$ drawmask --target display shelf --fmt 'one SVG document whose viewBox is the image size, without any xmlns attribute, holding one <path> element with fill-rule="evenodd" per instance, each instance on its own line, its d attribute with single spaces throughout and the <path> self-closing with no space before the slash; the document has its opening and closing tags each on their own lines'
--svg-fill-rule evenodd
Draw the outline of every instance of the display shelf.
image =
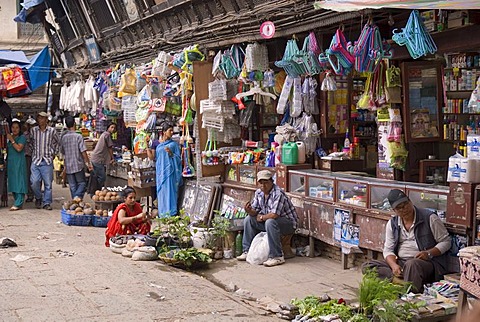
<svg viewBox="0 0 480 322">
<path fill-rule="evenodd" d="M 290 171 L 288 175 L 289 175 L 289 179 L 288 190 L 290 193 L 299 195 L 304 196 L 305 196 L 306 188 L 306 174 L 301 172 L 294 171 Z"/>
<path fill-rule="evenodd" d="M 378 180 L 373 181 L 373 179 L 370 183 L 369 206 L 369 211 L 381 213 L 394 214 L 387 197 L 391 189 L 398 189 L 405 192 L 405 184 L 386 183 L 383 181 Z"/>
<path fill-rule="evenodd" d="M 446 215 L 448 195 L 449 195 L 449 188 L 444 186 L 428 186 L 420 184 L 410 184 L 410 183 L 406 185 L 406 192 L 408 196 L 412 202 L 416 207 L 430 209 L 438 215 L 440 219 L 445 222 L 447 217 Z"/>
<path fill-rule="evenodd" d="M 320 199 L 328 201 L 335 201 L 334 196 L 335 198 L 334 190 L 335 192 L 335 177 L 329 176 L 331 175 L 326 175 L 322 176 L 313 174 L 309 174 L 307 177 L 307 184 L 308 188 L 307 197 Z"/>
<path fill-rule="evenodd" d="M 342 204 L 359 207 L 367 208 L 368 204 L 368 190 L 369 186 L 368 181 L 354 180 L 341 179 L 337 178 L 336 197 L 337 202 Z"/>
</svg>

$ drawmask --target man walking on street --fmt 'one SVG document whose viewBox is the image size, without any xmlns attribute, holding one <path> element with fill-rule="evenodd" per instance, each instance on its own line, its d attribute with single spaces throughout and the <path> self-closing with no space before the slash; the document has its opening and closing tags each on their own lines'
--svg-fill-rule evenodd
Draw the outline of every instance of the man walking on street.
<svg viewBox="0 0 480 322">
<path fill-rule="evenodd" d="M 64 156 L 64 165 L 72 199 L 76 197 L 83 199 L 87 184 L 85 175 L 84 166 L 86 164 L 91 172 L 93 169 L 86 152 L 86 148 L 84 142 L 83 137 L 75 131 L 75 119 L 71 116 L 66 116 L 65 123 L 68 130 L 63 134 L 60 140 L 60 151 Z"/>
<path fill-rule="evenodd" d="M 113 141 L 111 135 L 116 132 L 116 124 L 110 123 L 107 128 L 107 129 L 100 137 L 91 156 L 91 160 L 96 178 L 98 183 L 100 187 L 104 186 L 106 179 L 106 165 L 114 162 L 113 153 Z"/>
<path fill-rule="evenodd" d="M 35 198 L 35 205 L 37 209 L 41 209 L 52 210 L 51 204 L 52 200 L 53 163 L 53 159 L 58 151 L 58 137 L 55 129 L 47 125 L 48 119 L 48 114 L 45 112 L 40 112 L 37 117 L 38 126 L 31 129 L 30 134 L 29 148 L 32 153 L 31 178 L 30 178 Z M 41 187 L 43 182 L 44 188 L 43 197 Z"/>
<path fill-rule="evenodd" d="M 32 202 L 34 198 L 34 195 L 30 181 L 31 173 L 32 156 L 32 152 L 30 149 L 29 140 L 30 142 L 30 129 L 36 126 L 36 122 L 34 118 L 29 117 L 25 123 L 26 128 L 24 134 L 25 137 L 27 142 L 24 149 L 27 167 L 27 181 L 28 190 L 26 202 Z"/>
</svg>

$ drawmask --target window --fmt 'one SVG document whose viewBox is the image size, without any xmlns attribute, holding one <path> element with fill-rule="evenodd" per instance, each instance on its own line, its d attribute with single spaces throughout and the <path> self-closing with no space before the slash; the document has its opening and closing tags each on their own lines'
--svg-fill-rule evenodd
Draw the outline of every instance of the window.
<svg viewBox="0 0 480 322">
<path fill-rule="evenodd" d="M 109 0 L 90 0 L 90 5 L 94 15 L 95 15 L 97 24 L 100 30 L 107 28 L 115 24 L 118 20 L 115 14 L 114 9 L 112 5 Z"/>
</svg>

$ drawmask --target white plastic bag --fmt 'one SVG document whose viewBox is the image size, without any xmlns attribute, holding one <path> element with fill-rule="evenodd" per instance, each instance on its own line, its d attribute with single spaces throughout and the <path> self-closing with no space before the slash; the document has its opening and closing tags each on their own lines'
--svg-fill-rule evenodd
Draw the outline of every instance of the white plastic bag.
<svg viewBox="0 0 480 322">
<path fill-rule="evenodd" d="M 268 259 L 269 253 L 269 247 L 267 233 L 262 231 L 261 233 L 257 234 L 253 240 L 248 252 L 246 260 L 249 263 L 253 265 L 261 265 Z"/>
</svg>

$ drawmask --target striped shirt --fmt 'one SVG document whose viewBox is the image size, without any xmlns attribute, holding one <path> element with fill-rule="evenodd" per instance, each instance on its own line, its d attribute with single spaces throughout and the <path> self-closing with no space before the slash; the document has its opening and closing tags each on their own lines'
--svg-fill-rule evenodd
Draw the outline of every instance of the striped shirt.
<svg viewBox="0 0 480 322">
<path fill-rule="evenodd" d="M 48 164 L 52 164 L 54 158 L 58 151 L 59 140 L 55 129 L 47 126 L 45 130 L 41 131 L 39 127 L 37 126 L 30 130 L 30 134 L 29 147 L 32 154 L 32 163 L 39 166 L 41 162 L 44 161 Z"/>
<path fill-rule="evenodd" d="M 60 152 L 64 155 L 66 174 L 73 174 L 82 171 L 84 168 L 84 161 L 82 153 L 86 151 L 85 143 L 82 136 L 74 131 L 69 130 L 63 134 L 60 140 Z"/>
<path fill-rule="evenodd" d="M 270 192 L 267 196 L 263 193 L 261 189 L 257 189 L 253 200 L 251 204 L 252 208 L 262 215 L 265 215 L 270 213 L 274 213 L 279 216 L 289 218 L 293 223 L 295 229 L 298 221 L 298 217 L 295 208 L 290 199 L 286 195 L 284 191 L 274 184 Z"/>
</svg>

